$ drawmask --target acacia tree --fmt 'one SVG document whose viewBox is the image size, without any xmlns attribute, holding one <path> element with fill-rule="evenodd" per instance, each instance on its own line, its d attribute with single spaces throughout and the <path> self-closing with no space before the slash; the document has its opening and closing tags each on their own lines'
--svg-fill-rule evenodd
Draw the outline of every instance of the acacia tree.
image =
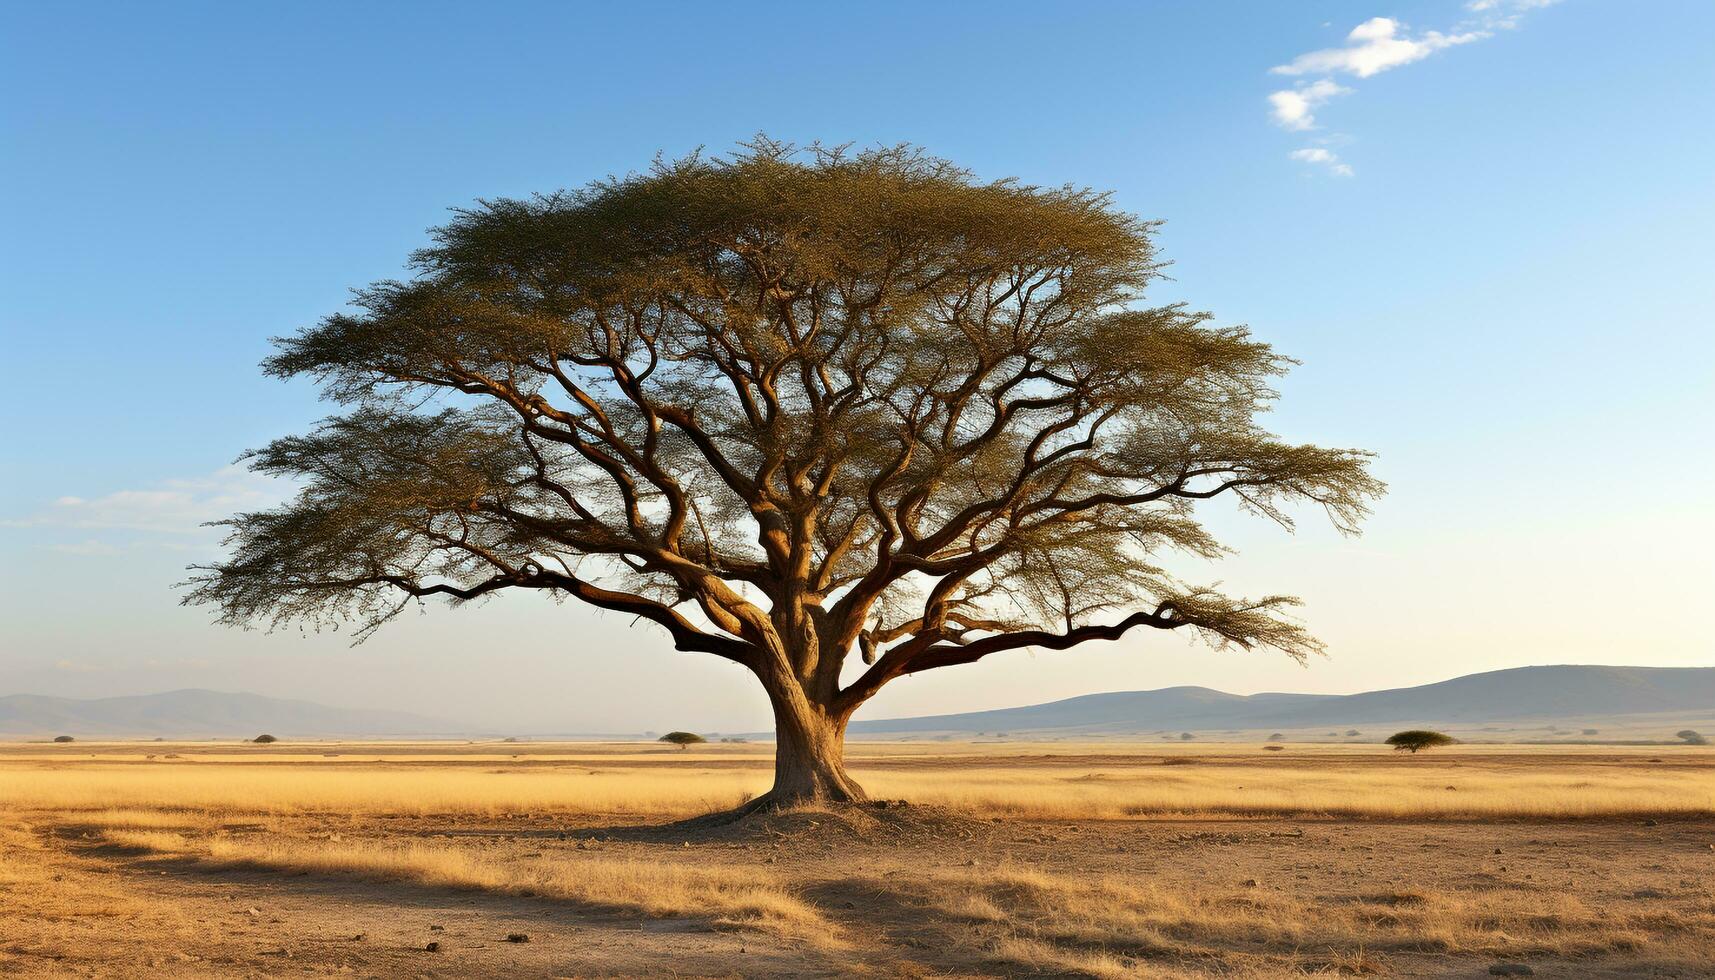
<svg viewBox="0 0 1715 980">
<path fill-rule="evenodd" d="M 349 412 L 247 455 L 254 469 L 303 481 L 292 503 L 230 519 L 229 559 L 196 569 L 186 602 L 216 604 L 223 623 L 352 623 L 361 638 L 424 596 L 462 602 L 507 589 L 539 590 L 641 618 L 665 630 L 678 649 L 719 656 L 752 671 L 771 701 L 778 735 L 774 788 L 755 805 L 863 798 L 843 766 L 844 729 L 854 712 L 891 680 L 1023 648 L 1060 650 L 1144 628 L 1196 631 L 1217 644 L 1273 647 L 1301 660 L 1320 647 L 1287 613 L 1292 597 L 1237 598 L 1179 582 L 1161 563 L 1171 551 L 1213 558 L 1224 550 L 1194 518 L 1193 503 L 1222 496 L 1289 527 L 1294 503 L 1319 505 L 1341 531 L 1352 532 L 1381 485 L 1366 472 L 1366 453 L 1283 443 L 1257 424 L 1288 361 L 1248 334 L 1178 305 L 1148 307 L 1143 291 L 1159 273 L 1153 228 L 1090 191 L 979 182 L 961 168 L 906 147 L 852 153 L 758 140 L 728 159 L 696 156 L 576 190 L 461 209 L 412 260 L 414 277 L 361 289 L 354 306 L 277 343 L 267 374 L 312 377 Z"/>
</svg>

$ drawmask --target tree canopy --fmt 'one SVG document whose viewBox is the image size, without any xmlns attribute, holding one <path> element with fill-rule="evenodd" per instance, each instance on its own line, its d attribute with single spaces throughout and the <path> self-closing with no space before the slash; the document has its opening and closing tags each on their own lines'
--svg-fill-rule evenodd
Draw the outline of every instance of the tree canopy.
<svg viewBox="0 0 1715 980">
<path fill-rule="evenodd" d="M 1423 749 L 1456 744 L 1456 739 L 1443 733 L 1429 730 L 1407 730 L 1389 736 L 1384 743 L 1394 747 L 1396 751 L 1408 751 L 1414 754 Z"/>
<path fill-rule="evenodd" d="M 1279 594 L 1247 598 L 1180 581 L 1167 568 L 1172 553 L 1214 558 L 1224 553 L 1192 508 L 1218 496 L 1290 528 L 1296 504 L 1318 506 L 1341 532 L 1355 532 L 1379 486 L 1360 451 L 1283 442 L 1259 424 L 1289 361 L 1247 332 L 1180 305 L 1148 306 L 1144 290 L 1161 272 L 1153 229 L 1094 191 L 987 181 L 913 148 L 799 150 L 760 137 L 729 158 L 694 156 L 572 190 L 460 209 L 412 259 L 413 277 L 360 289 L 353 307 L 280 341 L 266 373 L 314 378 L 348 412 L 248 455 L 254 469 L 303 481 L 295 501 L 231 520 L 230 558 L 197 571 L 187 601 L 214 604 L 227 623 L 351 624 L 361 637 L 426 596 L 463 602 L 505 589 L 539 590 L 645 619 L 668 632 L 678 649 L 713 654 L 753 671 L 770 694 L 781 735 L 776 793 L 787 769 L 836 769 L 845 720 L 892 678 L 1024 648 L 1062 649 L 1144 628 L 1194 630 L 1217 644 L 1275 648 L 1300 660 L 1320 649 Z M 838 772 L 811 778 L 810 796 L 861 793 Z"/>
</svg>

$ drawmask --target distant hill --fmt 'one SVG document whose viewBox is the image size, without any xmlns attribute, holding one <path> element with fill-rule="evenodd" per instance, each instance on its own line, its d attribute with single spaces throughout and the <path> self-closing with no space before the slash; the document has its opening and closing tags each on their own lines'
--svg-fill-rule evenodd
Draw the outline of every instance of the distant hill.
<svg viewBox="0 0 1715 980">
<path fill-rule="evenodd" d="M 1539 666 L 1486 672 L 1421 686 L 1348 695 L 1270 693 L 1242 696 L 1200 687 L 1094 694 L 1043 704 L 968 713 L 852 722 L 850 733 L 860 738 L 967 737 L 983 733 L 1048 739 L 1194 733 L 1201 738 L 1257 739 L 1278 731 L 1294 739 L 1339 736 L 1356 729 L 1372 740 L 1402 727 L 1423 726 L 1499 740 L 1574 737 L 1598 728 L 1603 739 L 1671 740 L 1672 732 L 1687 727 L 1715 730 L 1715 669 L 1590 666 Z M 75 736 L 251 737 L 263 731 L 283 738 L 349 736 L 443 736 L 470 732 L 467 725 L 400 712 L 340 708 L 250 694 L 191 689 L 158 694 L 85 700 L 31 695 L 0 696 L 0 737 Z"/>
<path fill-rule="evenodd" d="M 0 696 L 0 734 L 98 736 L 250 737 L 264 732 L 284 738 L 329 735 L 416 735 L 454 732 L 460 727 L 449 722 L 400 712 L 336 708 L 305 701 L 278 699 L 252 694 L 189 689 L 156 694 L 83 700 L 33 695 Z"/>
<path fill-rule="evenodd" d="M 1317 729 L 1361 725 L 1401 725 L 1408 722 L 1455 729 L 1496 722 L 1574 722 L 1620 716 L 1664 715 L 1715 716 L 1715 668 L 1660 668 L 1564 665 L 1516 668 L 1469 675 L 1427 685 L 1350 695 L 1268 694 L 1240 696 L 1195 686 L 1089 695 L 1043 704 L 971 713 L 853 722 L 851 734 L 884 736 L 911 733 L 1020 733 L 1101 735 L 1150 732 Z"/>
</svg>

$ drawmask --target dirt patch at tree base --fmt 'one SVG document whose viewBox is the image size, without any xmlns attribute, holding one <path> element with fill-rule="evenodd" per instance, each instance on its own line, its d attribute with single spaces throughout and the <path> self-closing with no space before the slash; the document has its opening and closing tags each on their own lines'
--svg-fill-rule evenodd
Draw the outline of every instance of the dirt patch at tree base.
<svg viewBox="0 0 1715 980">
<path fill-rule="evenodd" d="M 987 840 L 994 832 L 995 822 L 963 815 L 940 807 L 915 805 L 902 801 L 871 801 L 756 810 L 744 814 L 718 813 L 662 824 L 591 828 L 577 833 L 603 839 L 641 843 L 732 844 L 787 844 L 798 841 L 809 844 L 894 843 L 930 844 L 960 841 Z"/>
</svg>

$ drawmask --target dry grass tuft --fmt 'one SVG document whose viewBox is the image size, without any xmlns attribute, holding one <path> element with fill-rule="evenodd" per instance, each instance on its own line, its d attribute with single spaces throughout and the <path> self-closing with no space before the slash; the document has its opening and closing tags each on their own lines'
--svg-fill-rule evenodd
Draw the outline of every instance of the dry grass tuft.
<svg viewBox="0 0 1715 980">
<path fill-rule="evenodd" d="M 415 843 L 396 845 L 290 840 L 259 843 L 217 836 L 198 840 L 170 832 L 113 830 L 103 835 L 111 844 L 165 856 L 194 859 L 218 867 L 351 874 L 436 887 L 471 889 L 521 896 L 555 898 L 640 912 L 649 916 L 710 918 L 721 924 L 760 928 L 787 935 L 831 941 L 832 926 L 814 910 L 760 870 L 699 867 L 668 861 L 640 861 L 563 853 L 558 860 L 528 863 L 487 856 L 456 847 Z"/>
<path fill-rule="evenodd" d="M 1515 890 L 1391 893 L 1343 904 L 1298 897 L 1296 893 L 1247 890 L 1171 891 L 1110 876 L 1058 876 L 1027 868 L 1003 867 L 992 872 L 931 875 L 907 884 L 919 904 L 944 921 L 978 927 L 963 932 L 967 942 L 978 936 L 997 954 L 1026 969 L 1083 973 L 1093 976 L 1138 976 L 1138 963 L 1196 971 L 1196 964 L 1217 961 L 1280 965 L 1284 957 L 1303 970 L 1353 974 L 1385 972 L 1388 955 L 1425 953 L 1493 957 L 1551 956 L 1573 958 L 1636 952 L 1665 935 L 1715 936 L 1715 909 L 1632 911 L 1593 908 L 1572 895 L 1519 892 Z"/>
</svg>

